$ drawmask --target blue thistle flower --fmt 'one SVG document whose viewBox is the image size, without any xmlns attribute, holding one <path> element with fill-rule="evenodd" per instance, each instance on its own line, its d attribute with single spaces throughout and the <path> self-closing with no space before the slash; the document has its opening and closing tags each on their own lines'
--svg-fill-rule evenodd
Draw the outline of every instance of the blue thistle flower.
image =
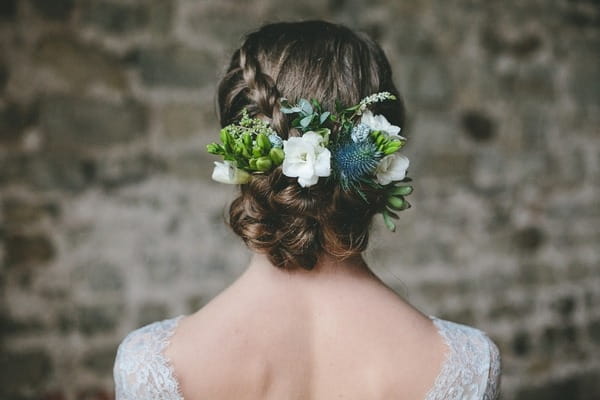
<svg viewBox="0 0 600 400">
<path fill-rule="evenodd" d="M 268 138 L 271 143 L 273 147 L 279 148 L 283 148 L 283 141 L 281 137 L 274 133 L 273 133 L 269 135 Z"/>
<path fill-rule="evenodd" d="M 368 137 L 370 132 L 371 131 L 369 126 L 365 124 L 361 123 L 360 123 L 352 129 L 351 133 L 351 137 L 354 142 L 361 142 L 365 141 Z"/>
<path fill-rule="evenodd" d="M 369 141 L 354 142 L 353 140 L 342 144 L 333 151 L 333 164 L 334 169 L 338 175 L 342 186 L 346 189 L 356 184 L 363 178 L 371 174 L 377 166 L 382 155 L 378 150 L 376 145 Z"/>
</svg>

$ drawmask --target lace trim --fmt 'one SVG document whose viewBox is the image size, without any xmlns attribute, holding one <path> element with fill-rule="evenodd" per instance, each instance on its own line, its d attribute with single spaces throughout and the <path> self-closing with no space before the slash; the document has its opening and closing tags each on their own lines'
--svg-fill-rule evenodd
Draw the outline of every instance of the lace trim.
<svg viewBox="0 0 600 400">
<path fill-rule="evenodd" d="M 501 367 L 501 357 L 499 351 L 497 347 L 492 341 L 488 339 L 488 342 L 490 354 L 490 369 L 488 374 L 488 378 L 486 392 L 483 400 L 494 400 L 499 399 L 500 395 Z"/>
<path fill-rule="evenodd" d="M 118 348 L 114 369 L 115 390 L 116 400 L 153 399 L 170 400 L 184 400 L 172 365 L 164 353 L 169 344 L 179 322 L 184 316 L 179 316 L 175 318 L 153 323 L 131 332 L 123 341 Z"/>
<path fill-rule="evenodd" d="M 448 348 L 446 358 L 432 388 L 428 392 L 425 400 L 494 400 L 498 398 L 499 390 L 500 360 L 498 350 L 491 340 L 481 331 L 467 326 L 439 319 L 435 317 L 430 317 L 444 340 Z"/>
<path fill-rule="evenodd" d="M 180 387 L 179 382 L 176 377 L 174 368 L 170 360 L 165 354 L 166 349 L 168 348 L 171 342 L 171 339 L 175 332 L 180 321 L 184 316 L 180 315 L 170 320 L 172 323 L 170 328 L 166 330 L 160 353 L 164 361 L 164 365 L 168 372 L 169 381 L 173 382 L 175 388 L 176 400 L 184 400 L 183 394 Z"/>
</svg>

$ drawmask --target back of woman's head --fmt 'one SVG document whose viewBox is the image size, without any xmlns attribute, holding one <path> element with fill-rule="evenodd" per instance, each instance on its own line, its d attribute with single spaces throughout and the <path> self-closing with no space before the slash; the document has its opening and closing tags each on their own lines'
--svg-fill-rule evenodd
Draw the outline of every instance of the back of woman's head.
<svg viewBox="0 0 600 400">
<path fill-rule="evenodd" d="M 290 120 L 280 109 L 279 99 L 284 97 L 293 103 L 302 98 L 318 100 L 326 109 L 334 110 L 336 101 L 346 106 L 356 104 L 363 98 L 374 93 L 386 91 L 400 97 L 393 83 L 390 65 L 380 47 L 366 36 L 360 35 L 343 26 L 320 21 L 269 24 L 248 35 L 242 46 L 233 55 L 227 72 L 220 83 L 218 91 L 219 118 L 222 127 L 238 121 L 245 108 L 249 114 L 269 121 L 271 126 L 284 140 L 300 133 L 290 128 Z M 305 188 L 300 186 L 296 180 L 283 175 L 279 167 L 267 174 L 253 176 L 249 183 L 241 185 L 241 192 L 230 207 L 229 224 L 251 249 L 266 254 L 274 265 L 285 268 L 301 267 L 307 269 L 313 268 L 321 254 L 328 254 L 341 259 L 363 252 L 367 245 L 370 221 L 383 202 L 381 192 L 365 187 L 361 189 L 367 201 L 351 191 L 345 191 L 336 180 L 322 179 L 316 185 Z M 373 110 L 395 125 L 403 126 L 404 110 L 401 101 L 379 103 Z"/>
</svg>

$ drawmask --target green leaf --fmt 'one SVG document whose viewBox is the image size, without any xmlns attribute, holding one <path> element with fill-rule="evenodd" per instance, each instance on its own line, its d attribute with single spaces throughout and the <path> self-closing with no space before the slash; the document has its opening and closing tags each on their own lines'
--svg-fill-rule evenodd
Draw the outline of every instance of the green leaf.
<svg viewBox="0 0 600 400">
<path fill-rule="evenodd" d="M 300 124 L 303 128 L 307 128 L 309 126 L 313 119 L 314 115 L 313 116 L 312 114 L 305 117 L 300 120 Z"/>
<path fill-rule="evenodd" d="M 321 124 L 322 124 L 327 120 L 330 115 L 330 112 L 326 111 L 320 115 L 320 119 L 319 119 Z"/>
<path fill-rule="evenodd" d="M 307 115 L 313 114 L 313 108 L 310 103 L 310 102 L 305 99 L 300 99 L 298 106 L 301 110 L 301 112 Z"/>
<path fill-rule="evenodd" d="M 302 111 L 299 107 L 296 106 L 292 107 L 286 107 L 282 106 L 281 108 L 280 106 L 280 111 L 285 114 L 291 114 L 298 113 Z"/>
<path fill-rule="evenodd" d="M 319 111 L 321 107 L 320 103 L 315 99 L 314 98 L 310 100 L 311 105 L 312 105 L 315 110 Z"/>
</svg>

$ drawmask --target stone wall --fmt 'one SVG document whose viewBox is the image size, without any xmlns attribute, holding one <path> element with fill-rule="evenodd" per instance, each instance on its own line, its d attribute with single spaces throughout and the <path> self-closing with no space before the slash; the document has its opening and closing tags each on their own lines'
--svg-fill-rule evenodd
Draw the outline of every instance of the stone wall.
<svg viewBox="0 0 600 400">
<path fill-rule="evenodd" d="M 504 362 L 503 399 L 590 399 L 600 395 L 600 198 L 599 91 L 600 7 L 594 0 L 506 0 L 501 2 L 464 0 L 312 0 L 308 1 L 158 0 L 1 0 L 0 15 L 0 399 L 109 399 L 112 395 L 111 369 L 117 344 L 127 332 L 147 322 L 196 310 L 240 274 L 249 254 L 222 224 L 222 213 L 234 190 L 209 180 L 213 158 L 205 154 L 204 147 L 217 136 L 213 91 L 228 57 L 244 33 L 267 21 L 324 17 L 367 32 L 384 45 L 409 110 L 407 153 L 415 186 L 411 210 L 404 213 L 399 234 L 386 234 L 378 220 L 367 256 L 377 274 L 425 312 L 481 327 L 500 345 Z"/>
</svg>

